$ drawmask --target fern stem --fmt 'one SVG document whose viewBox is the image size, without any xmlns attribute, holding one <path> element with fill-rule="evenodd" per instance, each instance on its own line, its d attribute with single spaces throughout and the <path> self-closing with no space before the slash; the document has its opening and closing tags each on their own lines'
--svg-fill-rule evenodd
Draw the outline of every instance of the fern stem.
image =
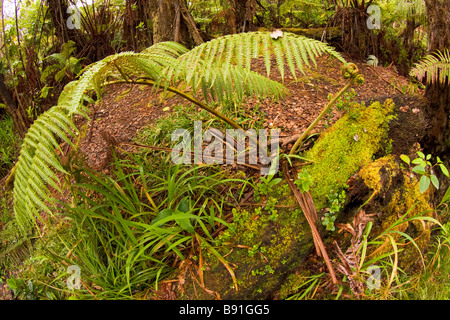
<svg viewBox="0 0 450 320">
<path fill-rule="evenodd" d="M 179 95 L 180 96 L 193 103 L 217 117 L 223 121 L 227 123 L 236 129 L 245 130 L 232 120 L 227 117 L 204 103 L 196 99 L 190 95 L 173 87 L 168 86 L 166 89 L 169 91 Z M 114 80 L 116 81 L 111 81 L 104 84 L 105 85 L 110 85 L 120 83 L 134 84 L 145 85 L 154 85 L 157 83 L 149 79 L 144 81 L 142 80 L 131 81 L 123 80 Z"/>
<path fill-rule="evenodd" d="M 309 133 L 318 123 L 328 112 L 331 108 L 336 102 L 353 84 L 356 78 L 352 77 L 346 85 L 346 86 L 341 89 L 332 99 L 322 110 L 318 117 L 312 122 L 309 126 L 297 140 L 291 149 L 289 154 L 291 155 L 294 154 L 301 143 L 307 136 Z"/>
<path fill-rule="evenodd" d="M 17 161 L 16 163 L 11 170 L 10 173 L 6 179 L 5 182 L 4 187 L 5 185 L 5 190 L 10 188 L 10 184 L 11 186 L 15 177 L 15 173 L 17 165 Z"/>
</svg>

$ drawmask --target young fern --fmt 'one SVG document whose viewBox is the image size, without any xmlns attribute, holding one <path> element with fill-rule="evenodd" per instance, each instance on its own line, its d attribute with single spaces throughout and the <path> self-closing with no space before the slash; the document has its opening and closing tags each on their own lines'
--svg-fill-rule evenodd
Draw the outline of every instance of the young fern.
<svg viewBox="0 0 450 320">
<path fill-rule="evenodd" d="M 445 83 L 446 79 L 450 79 L 450 51 L 446 48 L 443 53 L 438 50 L 434 55 L 428 55 L 419 63 L 415 65 L 412 69 L 410 73 L 411 76 L 416 76 L 419 81 L 423 81 L 424 78 L 428 84 L 433 84 L 437 82 L 441 83 Z"/>
<path fill-rule="evenodd" d="M 190 95 L 185 88 L 189 88 L 196 96 L 201 90 L 205 101 L 212 99 L 220 103 L 240 100 L 249 95 L 281 97 L 288 92 L 285 86 L 262 75 L 250 70 L 252 59 L 263 56 L 268 77 L 270 73 L 273 56 L 283 80 L 285 61 L 295 78 L 297 68 L 304 73 L 304 65 L 316 64 L 315 58 L 323 54 L 330 55 L 345 63 L 344 59 L 332 48 L 321 42 L 285 32 L 281 38 L 273 39 L 268 32 L 253 32 L 222 37 L 199 46 L 189 51 L 180 44 L 169 42 L 159 43 L 139 53 L 126 52 L 110 56 L 87 67 L 79 79 L 68 84 L 58 99 L 58 104 L 40 116 L 30 128 L 23 142 L 20 156 L 16 165 L 16 175 L 14 185 L 14 209 L 19 225 L 25 230 L 29 229 L 35 222 L 36 217 L 41 218 L 40 211 L 52 215 L 50 188 L 60 192 L 61 188 L 57 173 L 68 174 L 61 163 L 57 150 L 61 150 L 58 141 L 63 140 L 74 148 L 79 137 L 77 129 L 71 119 L 75 114 L 88 118 L 85 102 L 88 93 L 94 92 L 100 100 L 105 85 L 114 83 L 147 84 L 176 93 L 226 121 L 217 111 Z"/>
</svg>

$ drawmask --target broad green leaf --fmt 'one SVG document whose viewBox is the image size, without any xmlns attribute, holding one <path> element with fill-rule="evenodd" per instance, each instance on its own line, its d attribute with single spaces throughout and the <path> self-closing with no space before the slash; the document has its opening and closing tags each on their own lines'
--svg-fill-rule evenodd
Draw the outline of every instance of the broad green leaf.
<svg viewBox="0 0 450 320">
<path fill-rule="evenodd" d="M 447 175 L 445 176 L 449 177 L 449 172 L 445 166 L 446 165 L 440 164 L 439 163 L 440 168 L 444 175 Z"/>
<path fill-rule="evenodd" d="M 407 155 L 401 154 L 400 156 L 401 160 L 402 160 L 409 165 L 410 165 L 410 159 Z"/>
<path fill-rule="evenodd" d="M 175 212 L 172 209 L 168 208 L 159 212 L 156 217 L 151 223 L 152 224 L 154 224 L 160 220 L 169 216 L 173 214 Z"/>
<path fill-rule="evenodd" d="M 190 233 L 195 233 L 195 230 L 190 220 L 191 215 L 190 215 L 178 210 L 177 209 L 174 213 L 174 219 L 177 224 L 184 230 Z"/>
<path fill-rule="evenodd" d="M 420 178 L 419 185 L 420 189 L 420 193 L 421 193 L 425 192 L 428 188 L 430 184 L 430 178 L 424 175 Z"/>
<path fill-rule="evenodd" d="M 412 163 L 413 164 L 417 164 L 423 166 L 424 168 L 426 164 L 424 160 L 420 158 L 417 158 L 413 160 Z"/>
<path fill-rule="evenodd" d="M 434 185 L 436 189 L 439 189 L 439 181 L 435 175 L 432 175 L 430 176 L 432 184 Z"/>
<path fill-rule="evenodd" d="M 426 172 L 423 166 L 417 165 L 419 166 L 415 166 L 412 170 L 414 172 L 420 174 L 425 174 Z"/>
</svg>

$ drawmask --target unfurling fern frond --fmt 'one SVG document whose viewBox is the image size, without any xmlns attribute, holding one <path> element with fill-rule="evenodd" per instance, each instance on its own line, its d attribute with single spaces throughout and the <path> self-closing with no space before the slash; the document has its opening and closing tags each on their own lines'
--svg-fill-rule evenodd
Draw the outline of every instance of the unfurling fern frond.
<svg viewBox="0 0 450 320">
<path fill-rule="evenodd" d="M 421 81 L 425 79 L 427 83 L 432 84 L 437 82 L 441 83 L 445 83 L 446 79 L 450 79 L 450 53 L 447 48 L 443 53 L 438 51 L 433 55 L 428 55 L 420 62 L 413 67 L 410 73 L 411 76 L 415 76 Z"/>
</svg>

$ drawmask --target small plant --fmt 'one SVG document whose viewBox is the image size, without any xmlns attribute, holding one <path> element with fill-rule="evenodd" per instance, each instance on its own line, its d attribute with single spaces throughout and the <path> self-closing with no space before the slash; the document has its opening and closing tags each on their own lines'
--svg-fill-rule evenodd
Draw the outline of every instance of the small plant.
<svg viewBox="0 0 450 320">
<path fill-rule="evenodd" d="M 23 279 L 17 278 L 11 277 L 11 278 L 7 280 L 8 287 L 12 290 L 13 290 L 15 296 L 18 297 L 23 297 L 27 300 L 37 300 L 38 298 L 37 296 L 42 293 L 44 287 L 42 286 L 35 287 L 32 282 L 31 280 L 28 280 L 26 284 Z"/>
<path fill-rule="evenodd" d="M 445 176 L 449 177 L 449 173 L 447 169 L 439 157 L 436 157 L 436 162 L 433 166 L 430 160 L 432 156 L 430 153 L 425 156 L 425 154 L 419 151 L 417 153 L 418 157 L 411 161 L 407 155 L 402 154 L 400 157 L 403 161 L 409 165 L 413 164 L 415 165 L 411 170 L 416 174 L 420 175 L 419 184 L 420 192 L 422 193 L 429 189 L 430 183 L 437 189 L 439 189 L 439 181 L 434 173 L 434 167 L 439 166 L 442 172 Z"/>
<path fill-rule="evenodd" d="M 326 230 L 330 231 L 334 231 L 335 229 L 334 221 L 336 220 L 337 214 L 342 208 L 346 198 L 346 193 L 344 189 L 340 194 L 336 192 L 328 194 L 327 198 L 330 204 L 329 209 L 325 214 L 323 218 L 322 223 L 326 228 Z"/>
<path fill-rule="evenodd" d="M 281 178 L 277 178 L 273 179 L 274 175 L 270 175 L 266 177 L 261 177 L 261 183 L 259 183 L 256 187 L 254 192 L 255 196 L 258 200 L 260 195 L 267 195 L 272 192 L 274 187 L 282 181 L 282 179 Z"/>
<path fill-rule="evenodd" d="M 48 77 L 56 72 L 55 77 L 55 81 L 60 82 L 65 77 L 69 77 L 69 80 L 74 80 L 76 76 L 80 73 L 82 69 L 81 60 L 76 58 L 72 55 L 76 49 L 76 45 L 73 41 L 69 41 L 63 44 L 62 49 L 60 53 L 55 53 L 45 58 L 45 59 L 50 60 L 57 62 L 48 66 L 43 72 L 41 76 L 41 81 L 44 82 Z M 43 93 L 45 94 L 45 90 Z"/>
<path fill-rule="evenodd" d="M 298 173 L 298 181 L 297 179 L 294 183 L 299 189 L 302 193 L 307 192 L 308 192 L 310 187 L 312 184 L 312 177 L 305 168 L 301 173 Z"/>
</svg>

